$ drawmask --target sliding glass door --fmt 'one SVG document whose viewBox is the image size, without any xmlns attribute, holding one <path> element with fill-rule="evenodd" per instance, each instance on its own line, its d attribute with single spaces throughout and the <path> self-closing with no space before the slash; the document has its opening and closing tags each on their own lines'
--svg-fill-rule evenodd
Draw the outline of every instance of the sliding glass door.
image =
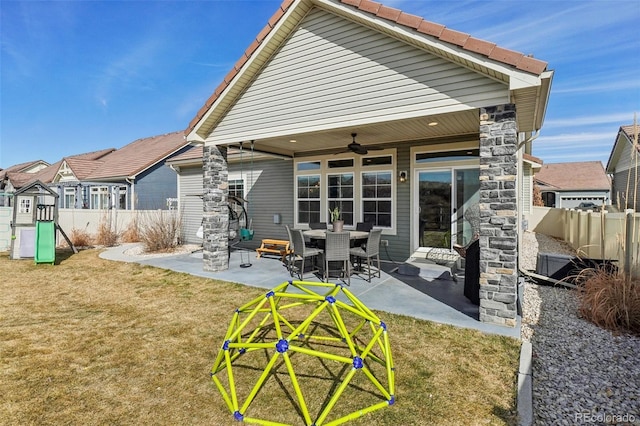
<svg viewBox="0 0 640 426">
<path fill-rule="evenodd" d="M 437 170 L 425 170 L 417 172 L 417 198 L 419 214 L 417 228 L 419 247 L 442 248 L 450 249 L 454 243 L 464 245 L 468 244 L 479 230 L 479 211 L 478 207 L 479 195 L 479 168 L 448 168 Z"/>
</svg>

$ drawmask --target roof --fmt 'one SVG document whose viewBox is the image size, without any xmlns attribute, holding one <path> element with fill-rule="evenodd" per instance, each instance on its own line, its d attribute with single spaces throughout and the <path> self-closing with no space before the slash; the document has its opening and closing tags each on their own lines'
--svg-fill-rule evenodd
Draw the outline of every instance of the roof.
<svg viewBox="0 0 640 426">
<path fill-rule="evenodd" d="M 629 140 L 633 140 L 636 134 L 640 133 L 640 126 L 636 125 L 628 125 L 626 126 L 622 126 L 620 127 L 620 131 L 625 133 Z"/>
<path fill-rule="evenodd" d="M 375 17 L 437 40 L 473 53 L 521 71 L 535 75 L 539 75 L 547 70 L 547 62 L 532 57 L 519 52 L 498 46 L 494 43 L 475 38 L 468 34 L 450 29 L 442 25 L 426 20 L 419 16 L 406 13 L 396 9 L 371 0 L 337 0 L 337 3 L 356 9 Z M 317 0 L 285 0 L 235 64 L 189 124 L 184 133 L 188 135 L 195 129 L 199 121 L 204 117 L 215 102 L 240 72 L 248 61 L 291 7 L 302 2 L 313 3 Z"/>
<path fill-rule="evenodd" d="M 605 171 L 604 167 L 600 161 L 590 161 L 588 162 L 552 163 L 543 165 L 541 169 L 535 173 L 534 178 L 538 183 L 547 186 L 560 190 L 610 190 L 611 185 L 610 180 Z"/>
<path fill-rule="evenodd" d="M 101 164 L 88 174 L 85 179 L 89 180 L 102 179 L 121 177 L 133 177 L 178 151 L 189 144 L 184 137 L 183 131 L 176 132 L 160 135 L 139 139 L 101 158 Z"/>
<path fill-rule="evenodd" d="M 630 124 L 632 125 L 624 125 L 620 127 L 615 139 L 614 144 L 607 163 L 606 169 L 608 173 L 615 173 L 619 160 L 625 149 L 626 144 L 633 144 L 637 133 L 640 133 L 640 125 Z M 640 145 L 635 148 L 640 152 Z"/>
</svg>

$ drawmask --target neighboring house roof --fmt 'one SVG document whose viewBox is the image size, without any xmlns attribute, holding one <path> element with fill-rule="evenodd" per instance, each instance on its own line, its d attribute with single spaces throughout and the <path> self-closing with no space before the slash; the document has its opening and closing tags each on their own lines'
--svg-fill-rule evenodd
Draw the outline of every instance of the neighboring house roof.
<svg viewBox="0 0 640 426">
<path fill-rule="evenodd" d="M 65 158 L 64 161 L 71 170 L 72 170 L 77 180 L 85 180 L 90 174 L 105 162 L 101 160 L 91 160 L 80 158 L 75 157 Z"/>
<path fill-rule="evenodd" d="M 620 127 L 609 158 L 607 163 L 606 170 L 607 172 L 612 174 L 616 172 L 616 168 L 627 145 L 637 143 L 636 139 L 640 131 L 640 125 L 626 125 Z M 636 151 L 640 153 L 640 145 L 636 145 Z M 628 168 L 629 165 L 625 166 Z"/>
<path fill-rule="evenodd" d="M 13 165 L 5 169 L 0 169 L 0 173 L 14 172 L 18 172 L 31 173 L 34 168 L 37 167 L 46 166 L 50 164 L 42 160 L 35 160 L 14 165 Z"/>
<path fill-rule="evenodd" d="M 428 21 L 418 16 L 405 13 L 400 10 L 369 0 L 341 0 L 334 2 L 319 0 L 285 0 L 212 94 L 189 124 L 184 133 L 191 139 L 203 141 L 210 128 L 215 125 L 213 120 L 208 117 L 213 106 L 232 84 L 237 84 L 236 75 L 243 73 L 238 85 L 246 85 L 266 62 L 265 58 L 253 59 L 257 52 L 270 57 L 281 41 L 287 37 L 287 31 L 291 32 L 296 20 L 302 19 L 306 12 L 316 5 L 332 10 L 332 12 L 348 14 L 354 11 L 368 15 L 370 20 L 383 21 L 385 25 L 394 25 L 388 32 L 398 32 L 398 29 L 414 31 L 417 35 L 428 38 L 428 48 L 434 53 L 453 61 L 457 61 L 477 70 L 486 66 L 490 63 L 497 64 L 538 77 L 547 71 L 547 63 L 522 53 L 498 46 L 494 43 L 472 37 L 468 34 L 449 29 L 442 25 Z M 543 119 L 546 102 L 542 102 L 532 114 L 532 125 L 539 129 Z M 284 16 L 291 20 L 280 33 L 272 36 L 272 31 L 277 27 Z M 464 57 L 451 52 L 451 48 L 460 49 L 469 54 Z M 495 70 L 485 71 L 495 78 L 502 79 Z M 550 79 L 543 79 L 542 85 L 550 84 Z M 273 46 L 262 46 L 273 42 L 272 38 L 277 40 Z M 546 89 L 539 89 L 537 97 Z M 363 19 L 357 16 L 352 19 Z M 512 83 L 516 86 L 520 83 Z"/>
<path fill-rule="evenodd" d="M 575 190 L 610 190 L 610 180 L 606 173 L 602 164 L 600 161 L 591 161 L 587 162 L 580 162 L 558 163 L 545 164 L 534 176 L 534 180 L 541 186 L 560 191 Z"/>
<path fill-rule="evenodd" d="M 101 164 L 84 178 L 90 180 L 128 177 L 126 178 L 132 178 L 173 154 L 189 144 L 185 139 L 183 132 L 180 131 L 171 133 L 139 139 L 109 154 L 101 159 Z"/>
</svg>

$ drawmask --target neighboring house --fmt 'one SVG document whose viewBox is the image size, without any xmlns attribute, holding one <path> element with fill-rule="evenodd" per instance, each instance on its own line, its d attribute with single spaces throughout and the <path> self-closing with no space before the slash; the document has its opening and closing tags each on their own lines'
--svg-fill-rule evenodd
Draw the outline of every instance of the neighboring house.
<svg viewBox="0 0 640 426">
<path fill-rule="evenodd" d="M 546 207 L 567 208 L 575 208 L 584 202 L 592 202 L 599 206 L 610 204 L 610 191 L 611 183 L 600 160 L 585 162 L 552 163 L 543 165 L 541 169 L 535 173 L 534 180 L 540 189 L 543 201 Z"/>
<path fill-rule="evenodd" d="M 35 176 L 42 170 L 48 167 L 50 163 L 40 160 L 28 162 L 19 164 L 0 170 L 0 206 L 11 207 L 12 205 L 12 194 L 27 183 L 33 181 Z"/>
<path fill-rule="evenodd" d="M 283 3 L 184 131 L 189 141 L 203 144 L 204 269 L 214 271 L 228 269 L 225 206 L 228 174 L 233 168 L 227 160 L 228 150 L 255 140 L 255 151 L 280 155 L 288 160 L 279 162 L 278 175 L 285 177 L 270 186 L 265 176 L 256 176 L 253 185 L 271 189 L 267 199 L 258 200 L 259 191 L 252 188 L 255 234 L 265 235 L 258 224 L 273 222 L 274 206 L 282 214 L 283 222 L 301 229 L 316 221 L 328 221 L 328 209 L 340 205 L 347 229 L 364 220 L 383 230 L 391 259 L 400 261 L 436 246 L 449 250 L 454 243 L 467 243 L 472 236 L 469 222 L 463 219 L 466 210 L 480 209 L 480 320 L 516 326 L 517 251 L 522 210 L 525 153 L 530 154 L 531 141 L 543 125 L 553 74 L 544 62 L 370 0 L 292 0 Z M 269 237 L 286 238 L 285 228 L 280 227 Z"/>
<path fill-rule="evenodd" d="M 133 210 L 166 209 L 176 206 L 177 188 L 175 171 L 166 166 L 165 162 L 172 157 L 178 155 L 189 147 L 182 132 L 174 132 L 137 140 L 94 161 L 64 161 L 51 183 L 58 188 L 64 208 L 83 208 L 100 209 L 111 208 Z"/>
<path fill-rule="evenodd" d="M 606 167 L 606 172 L 612 175 L 612 186 L 611 203 L 622 210 L 629 208 L 633 209 L 637 212 L 640 211 L 640 177 L 639 173 L 640 159 L 637 135 L 640 133 L 640 126 L 628 125 L 620 127 Z"/>
</svg>

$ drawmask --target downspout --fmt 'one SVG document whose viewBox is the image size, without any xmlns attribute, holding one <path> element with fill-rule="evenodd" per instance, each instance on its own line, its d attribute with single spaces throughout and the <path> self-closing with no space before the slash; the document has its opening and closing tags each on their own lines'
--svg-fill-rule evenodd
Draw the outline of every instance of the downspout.
<svg viewBox="0 0 640 426">
<path fill-rule="evenodd" d="M 129 184 L 131 189 L 130 194 L 130 210 L 135 210 L 135 186 L 134 182 L 135 178 L 125 178 L 125 181 Z"/>
</svg>

